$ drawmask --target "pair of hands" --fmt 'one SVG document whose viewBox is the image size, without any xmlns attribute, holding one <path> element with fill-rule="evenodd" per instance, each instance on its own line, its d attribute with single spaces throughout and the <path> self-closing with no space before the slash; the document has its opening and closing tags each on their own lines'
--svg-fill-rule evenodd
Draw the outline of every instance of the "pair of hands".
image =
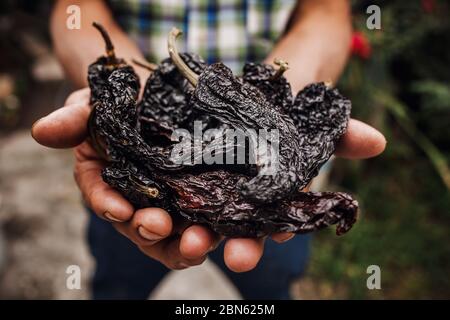
<svg viewBox="0 0 450 320">
<path fill-rule="evenodd" d="M 217 247 L 223 238 L 206 227 L 185 222 L 174 221 L 165 210 L 158 208 L 148 208 L 137 210 L 120 194 L 102 180 L 101 171 L 105 164 L 86 139 L 87 135 L 87 122 L 90 111 L 89 101 L 90 91 L 87 88 L 73 92 L 67 99 L 64 106 L 36 122 L 32 129 L 32 136 L 39 143 L 50 148 L 74 148 L 75 158 L 74 176 L 86 203 L 99 217 L 108 221 L 122 234 L 135 243 L 144 254 L 159 261 L 171 269 L 181 269 L 201 264 L 206 258 L 208 253 Z M 346 134 L 341 138 L 335 155 L 351 159 L 360 159 L 376 156 L 384 150 L 386 142 L 382 134 L 375 129 L 359 121 L 351 119 Z M 255 239 L 226 239 L 224 250 L 224 262 L 232 271 L 241 272 L 252 270 L 258 263 L 263 253 L 265 238 Z M 280 233 L 271 236 L 273 240 L 280 243 L 289 240 L 294 234 Z"/>
</svg>

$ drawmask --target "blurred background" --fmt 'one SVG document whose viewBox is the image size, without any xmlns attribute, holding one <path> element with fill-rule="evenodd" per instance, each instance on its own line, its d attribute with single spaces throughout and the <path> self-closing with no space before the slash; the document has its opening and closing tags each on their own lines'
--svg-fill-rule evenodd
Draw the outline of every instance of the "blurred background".
<svg viewBox="0 0 450 320">
<path fill-rule="evenodd" d="M 361 219 L 348 234 L 337 239 L 332 228 L 315 234 L 311 259 L 306 275 L 293 284 L 292 293 L 299 299 L 342 298 L 397 299 L 450 298 L 450 44 L 450 3 L 442 0 L 384 1 L 353 1 L 354 30 L 351 61 L 337 87 L 353 100 L 353 117 L 366 121 L 383 132 L 389 142 L 385 153 L 374 159 L 362 161 L 337 160 L 331 176 L 329 189 L 343 190 L 356 194 L 362 209 Z M 0 298 L 46 298 L 50 299 L 89 298 L 89 279 L 93 266 L 85 241 L 86 215 L 81 205 L 80 197 L 72 177 L 72 151 L 52 150 L 37 145 L 30 136 L 29 129 L 35 120 L 60 106 L 70 89 L 52 52 L 48 29 L 48 17 L 52 1 L 1 1 L 0 7 Z M 211 264 L 171 274 L 151 297 L 158 298 L 235 298 L 240 297 Z M 66 268 L 70 265 L 80 265 L 82 272 L 82 290 L 68 290 L 66 286 Z M 382 30 L 366 29 L 366 9 L 371 3 L 381 6 Z M 368 290 L 366 285 L 368 265 L 378 265 L 381 269 L 381 290 Z M 193 297 L 192 284 L 198 288 Z"/>
</svg>

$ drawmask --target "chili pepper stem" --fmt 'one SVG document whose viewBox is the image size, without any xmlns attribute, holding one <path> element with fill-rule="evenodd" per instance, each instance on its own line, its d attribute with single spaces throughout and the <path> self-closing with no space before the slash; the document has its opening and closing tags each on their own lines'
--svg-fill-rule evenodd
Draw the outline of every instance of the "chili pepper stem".
<svg viewBox="0 0 450 320">
<path fill-rule="evenodd" d="M 288 62 L 284 60 L 276 58 L 275 60 L 274 58 L 274 64 L 278 66 L 280 66 L 279 67 L 276 72 L 270 79 L 271 80 L 276 80 L 280 78 L 284 73 L 286 71 L 289 69 Z"/>
<path fill-rule="evenodd" d="M 159 190 L 156 188 L 147 187 L 145 193 L 151 198 L 157 198 L 159 194 Z"/>
<path fill-rule="evenodd" d="M 176 38 L 183 33 L 182 31 L 175 27 L 170 31 L 168 38 L 168 48 L 169 54 L 173 62 L 182 75 L 191 83 L 194 87 L 197 86 L 198 80 L 198 75 L 191 70 L 181 58 L 178 51 L 176 47 Z"/>
<path fill-rule="evenodd" d="M 108 64 L 110 65 L 115 64 L 117 59 L 116 58 L 113 45 L 111 39 L 109 35 L 105 29 L 102 25 L 96 22 L 93 22 L 93 27 L 95 27 L 101 34 L 106 46 L 106 55 L 108 60 Z"/>
<path fill-rule="evenodd" d="M 150 198 L 157 198 L 159 195 L 159 191 L 157 188 L 144 186 L 140 184 L 137 184 L 137 185 L 140 190 L 141 191 Z"/>
</svg>

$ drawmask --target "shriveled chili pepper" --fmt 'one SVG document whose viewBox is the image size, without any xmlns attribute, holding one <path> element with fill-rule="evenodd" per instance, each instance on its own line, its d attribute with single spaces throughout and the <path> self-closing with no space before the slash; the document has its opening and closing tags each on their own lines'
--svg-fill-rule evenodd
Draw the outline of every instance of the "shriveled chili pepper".
<svg viewBox="0 0 450 320">
<path fill-rule="evenodd" d="M 118 68 L 127 66 L 124 60 L 116 57 L 113 44 L 107 32 L 102 25 L 95 22 L 94 21 L 93 25 L 100 33 L 105 43 L 105 47 L 106 55 L 100 57 L 93 63 L 89 66 L 88 71 L 88 81 L 91 92 L 91 96 L 90 101 L 91 104 L 95 103 L 98 99 L 104 87 L 108 80 L 109 75 Z"/>
<path fill-rule="evenodd" d="M 196 108 L 238 129 L 248 131 L 256 129 L 279 130 L 279 154 L 276 172 L 268 174 L 268 166 L 273 164 L 273 159 L 267 156 L 267 151 L 256 147 L 253 151 L 257 162 L 258 175 L 248 182 L 240 185 L 244 196 L 258 202 L 272 202 L 281 199 L 306 186 L 317 174 L 320 167 L 333 154 L 337 140 L 345 131 L 350 111 L 350 102 L 342 97 L 336 90 L 320 91 L 320 88 L 325 88 L 324 84 L 313 84 L 298 94 L 289 107 L 290 89 L 282 79 L 281 74 L 283 70 L 274 73 L 269 67 L 260 67 L 266 76 L 252 77 L 251 66 L 247 65 L 247 83 L 232 75 L 232 71 L 220 62 L 206 67 L 200 75 L 191 70 L 178 55 L 175 44 L 175 39 L 181 32 L 177 29 L 173 29 L 169 37 L 169 52 L 173 61 L 185 76 L 196 88 L 192 97 Z M 311 88 L 317 88 L 312 94 L 317 103 L 311 100 Z M 300 134 L 297 128 L 302 130 L 307 127 L 307 134 Z M 249 82 L 255 83 L 260 87 L 252 86 Z M 280 95 L 271 95 L 278 90 Z M 280 103 L 283 105 L 275 105 L 271 103 Z"/>
<path fill-rule="evenodd" d="M 115 55 L 112 43 L 106 31 L 100 24 L 92 24 L 100 31 L 106 44 L 106 56 L 101 57 L 88 68 L 88 80 L 91 91 L 92 112 L 89 118 L 88 125 L 92 144 L 103 157 L 114 162 L 123 161 L 128 158 L 138 161 L 149 159 L 148 166 L 152 168 L 156 166 L 170 170 L 176 170 L 184 167 L 176 164 L 170 160 L 170 150 L 162 148 L 149 146 L 143 139 L 137 129 L 137 102 L 140 86 L 139 79 L 133 68 L 122 59 L 118 59 Z"/>
<path fill-rule="evenodd" d="M 258 141 L 254 140 L 252 151 L 257 163 L 258 175 L 249 181 L 240 185 L 241 191 L 246 197 L 259 202 L 270 202 L 279 200 L 303 187 L 302 174 L 299 170 L 299 156 L 301 152 L 297 137 L 298 133 L 291 119 L 274 108 L 257 88 L 234 77 L 230 69 L 220 62 L 209 66 L 199 75 L 190 70 L 178 55 L 175 44 L 175 39 L 180 33 L 178 29 L 173 29 L 169 38 L 169 52 L 173 61 L 186 78 L 196 87 L 192 98 L 197 109 L 209 114 L 221 121 L 245 132 L 252 132 L 249 130 L 277 130 L 279 134 L 279 154 L 277 164 L 277 168 L 273 171 L 273 160 L 271 153 L 258 146 Z"/>
<path fill-rule="evenodd" d="M 358 204 L 350 195 L 339 192 L 297 192 L 288 199 L 281 200 L 267 205 L 260 205 L 247 201 L 235 188 L 237 181 L 249 177 L 221 170 L 206 172 L 198 174 L 182 174 L 158 176 L 153 180 L 132 170 L 106 169 L 103 174 L 106 181 L 124 194 L 136 207 L 149 206 L 158 206 L 163 207 L 170 212 L 180 214 L 192 222 L 205 224 L 220 234 L 233 237 L 259 237 L 278 232 L 286 232 L 305 233 L 321 229 L 333 225 L 337 225 L 336 232 L 339 236 L 348 231 L 356 221 Z M 154 190 L 168 190 L 165 195 L 154 196 Z M 146 196 L 150 190 L 152 196 Z M 157 181 L 162 181 L 164 187 Z"/>
<path fill-rule="evenodd" d="M 278 70 L 276 70 L 270 65 L 262 63 L 257 63 L 249 62 L 244 65 L 243 72 L 243 80 L 258 88 L 264 95 L 267 100 L 276 108 L 281 108 L 282 112 L 287 112 L 291 108 L 293 97 L 290 84 L 282 74 L 288 69 L 288 63 L 283 60 L 277 59 L 273 62 L 279 66 Z"/>
<path fill-rule="evenodd" d="M 242 78 L 235 78 L 223 64 L 206 66 L 199 57 L 191 54 L 177 54 L 172 33 L 170 51 L 172 59 L 166 59 L 157 67 L 147 82 L 142 103 L 138 104 L 139 80 L 131 67 L 122 62 L 118 64 L 108 62 L 108 57 L 97 59 L 89 83 L 96 89 L 90 125 L 92 140 L 100 141 L 99 146 L 106 154 L 109 163 L 102 173 L 103 179 L 119 191 L 137 208 L 156 206 L 166 209 L 175 217 L 183 216 L 192 222 L 206 224 L 220 234 L 235 237 L 258 237 L 281 231 L 301 233 L 314 231 L 335 224 L 337 234 L 346 233 L 357 219 L 357 203 L 349 194 L 328 192 L 316 193 L 299 191 L 316 173 L 321 164 L 333 153 L 337 139 L 345 132 L 350 107 L 349 102 L 336 91 L 320 83 L 307 87 L 293 99 L 289 85 L 282 75 L 283 65 L 277 70 L 265 65 L 247 65 Z M 282 134 L 282 172 L 268 178 L 260 174 L 260 168 L 247 164 L 242 167 L 234 165 L 190 165 L 173 163 L 170 155 L 176 143 L 170 137 L 174 130 L 180 128 L 192 131 L 192 122 L 200 119 L 206 120 L 206 128 L 216 128 L 220 134 L 230 126 L 243 129 L 268 128 L 280 129 Z M 212 150 L 225 153 L 239 146 L 233 143 L 220 146 L 218 141 L 214 140 L 210 143 L 201 140 L 202 152 L 192 157 L 201 157 Z"/>
</svg>

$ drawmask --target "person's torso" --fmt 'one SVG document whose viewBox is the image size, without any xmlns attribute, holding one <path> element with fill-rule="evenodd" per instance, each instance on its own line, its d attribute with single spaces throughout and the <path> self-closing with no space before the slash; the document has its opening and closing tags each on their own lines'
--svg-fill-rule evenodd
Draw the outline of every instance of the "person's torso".
<svg viewBox="0 0 450 320">
<path fill-rule="evenodd" d="M 221 60 L 235 72 L 240 72 L 243 65 L 246 61 L 260 61 L 264 59 L 285 29 L 291 14 L 296 4 L 296 0 L 107 0 L 118 23 L 137 43 L 149 60 L 157 63 L 168 56 L 167 47 L 167 36 L 172 27 L 176 26 L 184 32 L 182 39 L 178 42 L 180 51 L 187 51 L 196 53 L 202 56 L 209 64 Z"/>
</svg>

